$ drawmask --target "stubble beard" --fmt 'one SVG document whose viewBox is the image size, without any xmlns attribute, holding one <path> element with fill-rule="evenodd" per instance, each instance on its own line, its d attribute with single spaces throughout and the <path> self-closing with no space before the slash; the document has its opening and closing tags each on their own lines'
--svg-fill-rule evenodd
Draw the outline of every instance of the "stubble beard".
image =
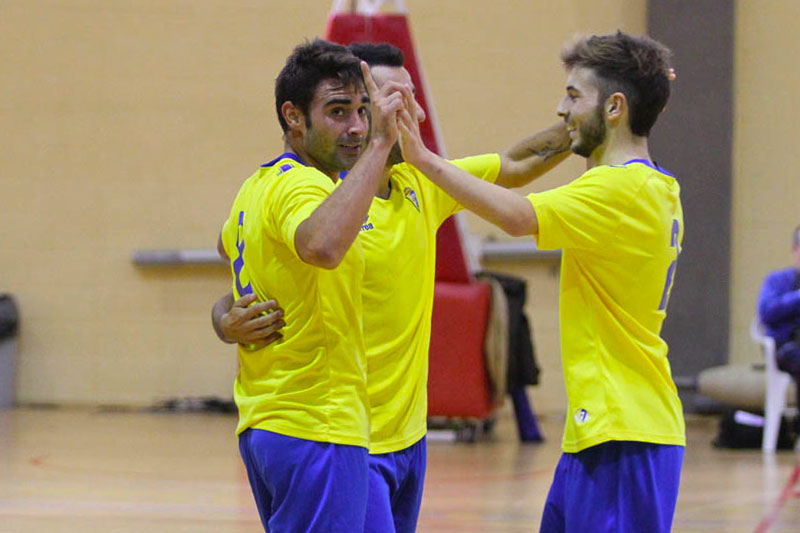
<svg viewBox="0 0 800 533">
<path fill-rule="evenodd" d="M 603 106 L 598 104 L 591 119 L 581 124 L 579 128 L 579 142 L 572 147 L 572 152 L 586 158 L 590 157 L 597 147 L 603 144 L 606 134 L 606 127 L 603 115 Z"/>
</svg>

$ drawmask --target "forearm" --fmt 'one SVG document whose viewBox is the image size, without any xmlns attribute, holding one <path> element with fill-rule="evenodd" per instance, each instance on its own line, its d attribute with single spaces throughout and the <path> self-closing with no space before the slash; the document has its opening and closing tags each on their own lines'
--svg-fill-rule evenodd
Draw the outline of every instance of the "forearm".
<svg viewBox="0 0 800 533">
<path fill-rule="evenodd" d="M 772 324 L 794 318 L 800 311 L 800 291 L 796 290 L 787 291 L 782 293 L 771 291 L 767 288 L 760 296 L 759 303 L 759 314 L 762 321 L 767 324 Z"/>
<path fill-rule="evenodd" d="M 505 187 L 518 187 L 526 184 L 547 172 L 568 157 L 571 153 L 570 148 L 571 142 L 563 120 L 548 128 L 521 140 L 501 155 L 501 167 L 496 184 Z"/>
<path fill-rule="evenodd" d="M 475 177 L 430 152 L 413 163 L 419 170 L 467 209 L 499 227 L 512 236 L 533 234 L 538 232 L 538 224 L 533 206 L 527 199 L 513 192 Z"/>
<path fill-rule="evenodd" d="M 299 225 L 295 235 L 295 246 L 301 258 L 310 264 L 324 268 L 335 268 L 342 260 L 358 234 L 374 197 L 384 177 L 385 165 L 391 145 L 377 142 L 370 142 L 364 152 L 346 178 L 333 192 L 308 218 Z"/>
<path fill-rule="evenodd" d="M 228 344 L 233 344 L 237 342 L 226 337 L 222 330 L 221 324 L 223 315 L 230 310 L 234 302 L 233 293 L 229 291 L 229 293 L 217 301 L 212 308 L 212 324 L 215 332 L 219 339 Z"/>
</svg>

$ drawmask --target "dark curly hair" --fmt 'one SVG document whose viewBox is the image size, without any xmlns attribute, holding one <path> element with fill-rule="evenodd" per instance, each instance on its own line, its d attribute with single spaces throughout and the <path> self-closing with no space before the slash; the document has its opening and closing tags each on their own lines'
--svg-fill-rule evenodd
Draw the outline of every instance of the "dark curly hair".
<svg viewBox="0 0 800 533">
<path fill-rule="evenodd" d="M 308 124 L 308 109 L 318 86 L 323 80 L 335 79 L 347 86 L 363 83 L 359 59 L 345 46 L 317 38 L 310 42 L 306 41 L 295 48 L 277 78 L 275 84 L 275 104 L 279 122 L 284 132 L 289 129 L 281 111 L 282 104 L 287 101 L 291 102 L 302 111 Z"/>
</svg>

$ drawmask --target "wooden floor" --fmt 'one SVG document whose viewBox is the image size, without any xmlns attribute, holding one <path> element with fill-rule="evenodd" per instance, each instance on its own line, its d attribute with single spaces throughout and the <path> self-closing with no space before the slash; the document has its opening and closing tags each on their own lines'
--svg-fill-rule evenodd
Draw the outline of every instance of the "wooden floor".
<svg viewBox="0 0 800 533">
<path fill-rule="evenodd" d="M 235 417 L 226 415 L 134 413 L 93 410 L 23 408 L 0 411 L 0 532 L 216 532 L 257 532 L 261 529 L 233 436 Z M 535 445 L 518 444 L 509 411 L 501 411 L 493 437 L 478 443 L 430 442 L 427 481 L 418 532 L 537 532 L 542 507 L 558 456 L 561 420 L 553 416 L 539 419 L 547 442 Z M 800 531 L 800 486 L 794 451 L 766 457 L 759 451 L 720 451 L 709 446 L 717 425 L 715 419 L 693 418 L 688 422 L 688 444 L 674 531 L 688 532 L 699 531 L 738 532 L 761 531 Z"/>
</svg>

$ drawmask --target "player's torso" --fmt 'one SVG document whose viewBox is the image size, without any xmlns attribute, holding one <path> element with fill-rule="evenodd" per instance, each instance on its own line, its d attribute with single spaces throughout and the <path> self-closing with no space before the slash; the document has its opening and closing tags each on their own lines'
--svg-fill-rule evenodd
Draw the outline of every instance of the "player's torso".
<svg viewBox="0 0 800 533">
<path fill-rule="evenodd" d="M 581 448 L 606 440 L 644 440 L 669 444 L 682 444 L 684 430 L 681 409 L 667 357 L 667 346 L 660 333 L 676 271 L 683 234 L 683 217 L 678 184 L 673 178 L 642 165 L 616 171 L 627 172 L 633 186 L 621 212 L 618 226 L 606 246 L 599 250 L 565 250 L 562 260 L 562 289 L 560 295 L 560 318 L 562 326 L 562 349 L 570 408 L 565 435 L 565 447 Z"/>
<path fill-rule="evenodd" d="M 365 258 L 365 270 L 362 291 L 364 334 L 368 365 L 368 386 L 372 420 L 371 453 L 384 453 L 401 449 L 411 445 L 424 435 L 426 426 L 427 396 L 426 392 L 431 313 L 435 272 L 435 243 L 437 227 L 434 217 L 426 209 L 424 185 L 414 174 L 394 172 L 391 179 L 392 189 L 388 199 L 375 198 L 359 235 Z"/>
<path fill-rule="evenodd" d="M 260 170 L 245 183 L 235 201 L 223 237 L 230 254 L 235 293 L 239 295 L 248 288 L 259 296 L 259 300 L 276 299 L 284 309 L 286 325 L 283 329 L 283 341 L 253 352 L 240 347 L 240 370 L 234 391 L 240 408 L 240 427 L 258 427 L 297 437 L 366 446 L 367 428 L 366 358 L 361 331 L 363 312 L 360 295 L 365 261 L 359 243 L 355 243 L 337 268 L 331 270 L 314 267 L 299 259 L 275 224 L 275 210 L 282 208 L 272 200 L 278 180 L 291 178 L 273 168 Z"/>
</svg>

